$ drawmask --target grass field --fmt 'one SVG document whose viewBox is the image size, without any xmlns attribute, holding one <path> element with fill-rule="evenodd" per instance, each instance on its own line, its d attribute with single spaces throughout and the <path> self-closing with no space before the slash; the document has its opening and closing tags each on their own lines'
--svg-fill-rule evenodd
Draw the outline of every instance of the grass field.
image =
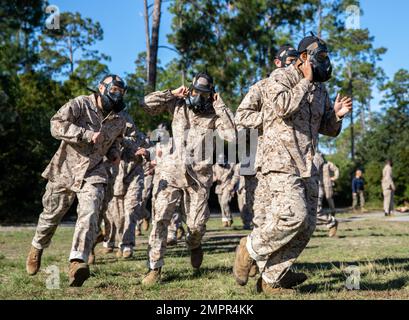
<svg viewBox="0 0 409 320">
<path fill-rule="evenodd" d="M 176 246 L 168 249 L 162 276 L 162 284 L 148 289 L 142 288 L 140 282 L 146 270 L 146 235 L 137 238 L 137 246 L 133 259 L 125 261 L 116 258 L 115 254 L 105 255 L 98 254 L 101 247 L 97 246 L 97 260 L 95 265 L 91 267 L 91 278 L 87 280 L 82 288 L 69 288 L 66 274 L 68 267 L 67 259 L 71 245 L 73 226 L 62 226 L 58 229 L 51 246 L 44 252 L 41 272 L 35 276 L 28 276 L 25 272 L 25 260 L 34 231 L 34 227 L 0 227 L 0 299 L 409 299 L 409 222 L 393 222 L 381 217 L 340 222 L 337 238 L 328 238 L 326 230 L 318 229 L 295 265 L 296 269 L 306 273 L 309 278 L 305 283 L 298 287 L 296 293 L 271 297 L 256 293 L 255 286 L 256 278 L 250 280 L 247 286 L 241 287 L 236 284 L 232 275 L 232 265 L 234 257 L 234 250 L 240 238 L 248 232 L 242 231 L 237 217 L 233 228 L 225 231 L 220 226 L 220 219 L 212 218 L 208 224 L 208 232 L 203 245 L 205 253 L 204 263 L 200 272 L 194 273 L 190 267 L 189 256 L 183 241 Z M 350 265 L 359 266 L 360 276 L 360 290 L 347 290 L 345 286 L 347 275 L 344 269 Z M 44 270 L 53 264 L 60 269 L 60 289 L 46 289 L 46 280 L 49 276 Z M 347 214 L 338 216 L 343 219 L 352 215 Z"/>
</svg>

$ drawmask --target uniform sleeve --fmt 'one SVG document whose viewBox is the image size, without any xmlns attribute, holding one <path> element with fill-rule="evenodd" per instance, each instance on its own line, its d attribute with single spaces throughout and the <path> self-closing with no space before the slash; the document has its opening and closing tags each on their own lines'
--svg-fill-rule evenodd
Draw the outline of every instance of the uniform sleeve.
<svg viewBox="0 0 409 320">
<path fill-rule="evenodd" d="M 221 138 L 230 142 L 235 142 L 236 138 L 236 130 L 233 113 L 226 106 L 219 95 L 219 99 L 215 103 L 214 107 L 216 114 L 217 118 L 215 122 L 215 128 Z"/>
<path fill-rule="evenodd" d="M 91 143 L 94 132 L 77 125 L 76 123 L 81 116 L 81 102 L 77 99 L 75 99 L 70 101 L 63 106 L 58 111 L 51 119 L 50 123 L 51 131 L 52 136 L 57 139 L 65 141 L 72 144 Z"/>
<path fill-rule="evenodd" d="M 334 180 L 337 180 L 339 177 L 339 170 L 337 166 L 335 164 L 331 163 L 330 164 L 330 168 L 334 175 L 333 176 Z"/>
<path fill-rule="evenodd" d="M 267 84 L 269 87 L 268 91 L 271 96 L 270 98 L 271 102 L 274 107 L 275 114 L 280 118 L 288 118 L 299 110 L 302 101 L 305 95 L 308 91 L 311 83 L 310 81 L 304 78 L 299 81 L 295 86 L 291 85 L 287 75 L 285 73 L 286 69 L 276 69 L 276 71 L 271 75 Z"/>
<path fill-rule="evenodd" d="M 159 91 L 151 93 L 144 97 L 144 99 L 141 104 L 143 109 L 148 113 L 152 115 L 157 115 L 164 112 L 169 112 L 173 113 L 177 102 L 178 98 L 172 94 L 170 90 L 166 90 L 164 91 Z"/>
<path fill-rule="evenodd" d="M 328 94 L 326 90 L 325 91 L 325 96 L 326 94 L 325 103 L 325 109 L 324 114 L 321 120 L 319 131 L 319 133 L 325 135 L 329 136 L 334 137 L 338 136 L 341 131 L 342 127 L 342 119 L 336 116 L 336 115 L 331 102 Z"/>
<path fill-rule="evenodd" d="M 262 96 L 261 89 L 258 85 L 253 85 L 250 89 L 237 109 L 235 117 L 235 122 L 238 130 L 245 128 L 258 128 L 262 126 L 263 118 L 261 111 L 262 101 Z"/>
</svg>

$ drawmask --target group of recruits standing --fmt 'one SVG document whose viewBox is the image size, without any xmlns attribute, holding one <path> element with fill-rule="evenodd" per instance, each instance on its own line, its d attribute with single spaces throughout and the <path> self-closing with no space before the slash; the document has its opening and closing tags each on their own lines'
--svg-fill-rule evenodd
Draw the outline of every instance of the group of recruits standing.
<svg viewBox="0 0 409 320">
<path fill-rule="evenodd" d="M 196 75 L 190 88 L 182 86 L 178 89 L 153 92 L 145 96 L 141 104 L 143 109 L 152 116 L 169 111 L 172 116 L 172 137 L 150 149 L 144 137 L 137 129 L 131 118 L 124 110 L 125 82 L 117 75 L 108 75 L 100 83 L 96 92 L 88 96 L 80 96 L 66 103 L 51 119 L 51 134 L 62 143 L 42 175 L 48 181 L 43 199 L 43 208 L 26 262 L 26 270 L 31 276 L 39 272 L 43 250 L 48 247 L 58 225 L 76 197 L 78 201 L 77 218 L 69 260 L 69 286 L 81 286 L 90 275 L 89 265 L 101 228 L 101 221 L 105 220 L 104 248 L 111 252 L 115 239 L 119 239 L 119 254 L 125 258 L 132 256 L 138 221 L 146 221 L 143 198 L 145 176 L 153 175 L 151 228 L 148 247 L 148 271 L 141 282 L 145 287 L 159 283 L 168 241 L 169 227 L 173 233 L 182 216 L 187 228 L 185 238 L 193 269 L 199 269 L 203 260 L 202 240 L 210 214 L 208 204 L 210 189 L 220 170 L 228 165 L 222 161 L 215 165 L 207 159 L 192 156 L 205 145 L 210 131 L 216 131 L 219 137 L 229 142 L 236 142 L 238 129 L 258 129 L 257 150 L 254 174 L 242 177 L 236 164 L 232 174 L 244 181 L 247 205 L 252 202 L 252 223 L 244 218 L 244 225 L 254 227 L 249 235 L 241 239 L 236 249 L 233 272 L 238 285 L 246 285 L 249 277 L 258 274 L 257 291 L 272 294 L 284 290 L 290 290 L 306 280 L 306 274 L 294 272 L 291 267 L 308 243 L 317 225 L 326 226 L 334 236 L 338 223 L 332 214 L 325 214 L 317 202 L 322 201 L 325 179 L 333 177 L 328 166 L 317 150 L 318 133 L 335 137 L 340 133 L 344 116 L 352 110 L 352 99 L 338 95 L 333 105 L 324 84 L 331 76 L 332 68 L 325 41 L 313 35 L 304 38 L 296 50 L 291 46 L 281 47 L 275 60 L 276 68 L 269 77 L 252 85 L 234 115 L 214 89 L 213 78 L 204 72 Z M 231 221 L 231 214 L 224 204 L 230 200 L 233 189 L 220 186 L 218 192 L 225 223 Z"/>
</svg>

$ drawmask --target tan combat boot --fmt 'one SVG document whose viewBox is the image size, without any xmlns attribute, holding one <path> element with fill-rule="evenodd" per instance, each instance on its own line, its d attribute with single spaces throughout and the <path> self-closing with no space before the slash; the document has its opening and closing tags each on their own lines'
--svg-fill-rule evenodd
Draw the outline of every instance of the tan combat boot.
<svg viewBox="0 0 409 320">
<path fill-rule="evenodd" d="M 263 293 L 267 295 L 273 295 L 285 293 L 286 294 L 290 294 L 295 293 L 295 290 L 294 289 L 290 289 L 277 286 L 277 287 L 272 286 L 264 281 L 260 276 L 256 284 L 256 291 L 259 293 Z"/>
<path fill-rule="evenodd" d="M 223 221 L 223 223 L 222 223 L 224 228 L 226 228 L 230 225 L 228 225 L 228 221 Z"/>
<path fill-rule="evenodd" d="M 185 235 L 185 231 L 183 227 L 181 225 L 179 228 L 178 226 L 177 233 L 177 240 L 181 240 L 184 236 Z"/>
<path fill-rule="evenodd" d="M 77 261 L 71 261 L 70 264 L 68 273 L 69 279 L 69 286 L 74 287 L 81 287 L 85 281 L 89 278 L 90 274 L 89 266 L 86 263 Z"/>
<path fill-rule="evenodd" d="M 125 259 L 129 259 L 131 258 L 133 254 L 133 250 L 125 250 L 124 252 L 123 250 L 122 257 Z"/>
<path fill-rule="evenodd" d="M 229 220 L 231 221 L 228 221 L 227 226 L 228 227 L 232 227 L 233 223 L 233 220 Z"/>
<path fill-rule="evenodd" d="M 249 277 L 254 277 L 256 276 L 258 272 L 258 268 L 256 263 L 257 262 L 253 260 L 253 262 L 249 272 Z"/>
<path fill-rule="evenodd" d="M 149 220 L 145 218 L 144 218 L 142 222 L 142 230 L 144 231 L 148 231 L 149 229 Z"/>
<path fill-rule="evenodd" d="M 329 229 L 329 233 L 328 236 L 331 237 L 335 237 L 335 236 L 337 232 L 338 225 L 338 221 L 336 221 L 334 226 Z"/>
<path fill-rule="evenodd" d="M 246 245 L 247 241 L 247 237 L 243 237 L 240 242 L 236 249 L 235 255 L 235 259 L 233 269 L 233 273 L 237 283 L 242 286 L 246 285 L 248 281 L 249 274 L 253 263 L 253 259 L 250 256 L 247 250 Z"/>
<path fill-rule="evenodd" d="M 32 246 L 31 246 L 26 262 L 26 270 L 29 275 L 34 275 L 39 271 L 41 264 L 41 258 L 43 251 L 42 249 L 38 249 Z"/>
<path fill-rule="evenodd" d="M 307 280 L 308 277 L 303 273 L 297 273 L 290 270 L 283 276 L 283 277 L 279 282 L 279 283 L 282 288 L 289 289 L 299 285 Z"/>
<path fill-rule="evenodd" d="M 161 268 L 156 268 L 158 269 L 149 270 L 148 274 L 144 277 L 142 281 L 142 285 L 147 286 L 152 286 L 160 283 L 161 273 Z"/>
<path fill-rule="evenodd" d="M 119 248 L 116 253 L 116 257 L 118 258 L 122 258 L 123 254 L 122 250 Z"/>
<path fill-rule="evenodd" d="M 200 268 L 201 265 L 203 260 L 203 251 L 201 246 L 191 250 L 191 263 L 192 267 L 196 269 Z"/>
</svg>

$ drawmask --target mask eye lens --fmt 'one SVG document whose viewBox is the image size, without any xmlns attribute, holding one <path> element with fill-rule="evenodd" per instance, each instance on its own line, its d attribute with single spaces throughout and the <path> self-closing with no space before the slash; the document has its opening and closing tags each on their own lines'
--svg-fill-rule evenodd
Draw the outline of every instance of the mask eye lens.
<svg viewBox="0 0 409 320">
<path fill-rule="evenodd" d="M 120 88 L 116 86 L 112 86 L 109 90 L 110 93 L 113 94 L 117 94 L 124 95 L 124 89 Z"/>
<path fill-rule="evenodd" d="M 328 56 L 328 53 L 323 51 L 321 53 L 320 51 L 317 55 L 317 59 L 320 63 L 321 62 L 325 61 Z"/>
</svg>

